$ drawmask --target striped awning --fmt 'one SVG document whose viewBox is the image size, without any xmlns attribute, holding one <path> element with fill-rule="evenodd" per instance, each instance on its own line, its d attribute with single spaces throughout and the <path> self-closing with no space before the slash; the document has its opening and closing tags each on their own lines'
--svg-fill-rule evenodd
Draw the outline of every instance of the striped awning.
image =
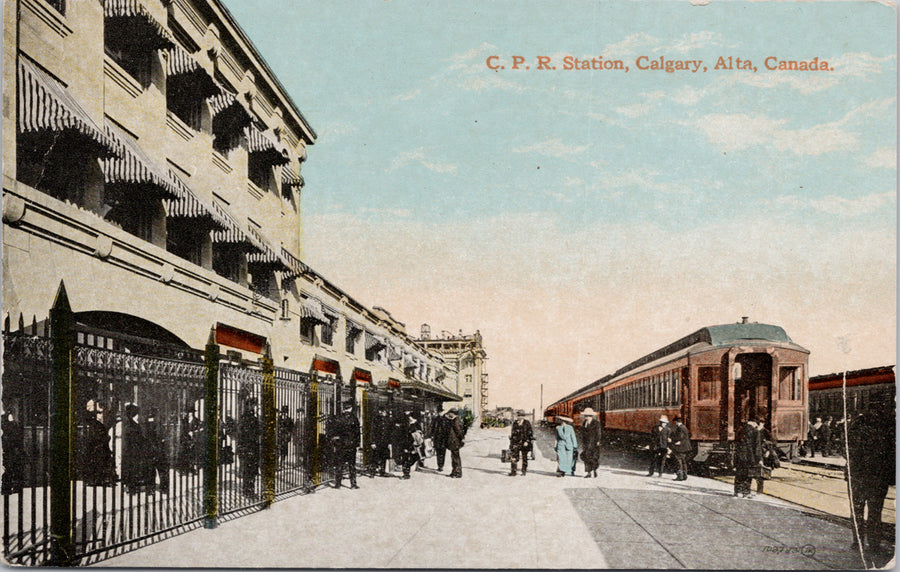
<svg viewBox="0 0 900 572">
<path fill-rule="evenodd" d="M 191 82 L 201 98 L 206 99 L 221 94 L 220 87 L 194 57 L 177 43 L 168 50 L 167 74 L 170 82 L 184 81 Z"/>
<path fill-rule="evenodd" d="M 140 43 L 149 49 L 168 49 L 176 44 L 170 32 L 149 11 L 141 0 L 105 0 L 104 7 L 104 15 L 106 19 L 121 19 L 128 22 L 123 29 L 116 30 L 119 37 L 127 37 L 131 43 Z"/>
<path fill-rule="evenodd" d="M 400 360 L 402 356 L 399 348 L 391 342 L 388 347 L 388 360 L 393 361 Z"/>
<path fill-rule="evenodd" d="M 282 166 L 282 184 L 283 186 L 299 188 L 303 187 L 304 183 L 302 176 L 293 172 L 288 165 Z"/>
<path fill-rule="evenodd" d="M 218 86 L 219 93 L 212 96 L 207 99 L 213 119 L 213 129 L 216 130 L 217 125 L 227 125 L 229 129 L 233 129 L 238 132 L 242 130 L 251 123 L 251 115 L 244 105 L 235 94 L 231 93 L 221 86 Z"/>
<path fill-rule="evenodd" d="M 234 226 L 226 229 L 214 231 L 211 236 L 213 243 L 238 245 L 249 251 L 254 251 L 257 253 L 264 253 L 266 250 L 266 246 L 258 236 L 251 233 L 248 227 L 235 221 Z"/>
<path fill-rule="evenodd" d="M 402 364 L 404 369 L 417 367 L 417 363 L 415 358 L 409 354 L 404 354 L 402 358 Z"/>
<path fill-rule="evenodd" d="M 326 324 L 328 320 L 324 313 L 321 300 L 311 297 L 307 297 L 300 300 L 299 311 L 300 318 Z"/>
<path fill-rule="evenodd" d="M 271 266 L 282 272 L 289 271 L 290 267 L 285 259 L 281 255 L 280 251 L 271 246 L 272 242 L 266 238 L 256 229 L 252 225 L 249 228 L 249 235 L 257 244 L 260 251 L 248 254 L 248 263 L 255 264 L 259 264 Z"/>
<path fill-rule="evenodd" d="M 252 123 L 246 128 L 246 132 L 248 143 L 248 151 L 251 153 L 257 153 L 264 154 L 268 162 L 274 165 L 282 165 L 286 164 L 290 161 L 286 149 L 277 140 L 274 134 L 270 130 L 265 131 L 261 130 L 256 124 Z"/>
<path fill-rule="evenodd" d="M 288 268 L 285 274 L 286 277 L 294 277 L 299 276 L 307 272 L 308 268 L 304 263 L 294 256 L 283 247 L 281 249 L 281 256 Z"/>
<path fill-rule="evenodd" d="M 382 349 L 387 347 L 387 341 L 381 337 L 371 333 L 367 331 L 365 334 L 365 345 L 366 351 L 378 351 Z"/>
<path fill-rule="evenodd" d="M 346 321 L 346 326 L 348 334 L 349 335 L 354 337 L 363 331 L 363 327 L 356 323 L 352 321 L 348 318 Z"/>
<path fill-rule="evenodd" d="M 109 136 L 91 120 L 89 116 L 61 83 L 28 59 L 20 57 L 17 65 L 18 85 L 17 117 L 19 133 L 45 131 L 59 132 L 66 130 L 72 130 L 86 137 L 98 145 L 103 157 L 118 156 L 123 152 L 120 144 Z"/>
<path fill-rule="evenodd" d="M 169 169 L 169 177 L 173 185 L 179 188 L 185 194 L 179 199 L 164 200 L 167 216 L 174 218 L 205 218 L 210 220 L 217 230 L 239 229 L 238 223 L 225 209 L 214 201 L 208 201 L 197 194 L 182 181 L 174 171 Z"/>
<path fill-rule="evenodd" d="M 158 165 L 146 153 L 132 136 L 114 123 L 107 121 L 105 127 L 107 137 L 117 142 L 123 152 L 119 158 L 101 158 L 101 165 L 104 175 L 104 181 L 108 184 L 124 183 L 129 184 L 147 184 L 157 187 L 170 198 L 185 199 L 190 193 L 184 189 L 176 186 Z"/>
</svg>

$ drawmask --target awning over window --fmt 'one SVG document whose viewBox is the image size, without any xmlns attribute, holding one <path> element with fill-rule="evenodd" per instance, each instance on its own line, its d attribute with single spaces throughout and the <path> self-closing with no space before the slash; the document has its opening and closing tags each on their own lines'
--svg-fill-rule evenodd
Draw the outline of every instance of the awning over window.
<svg viewBox="0 0 900 572">
<path fill-rule="evenodd" d="M 369 371 L 358 368 L 354 368 L 352 375 L 352 379 L 358 382 L 367 383 L 372 383 L 372 377 Z"/>
<path fill-rule="evenodd" d="M 229 92 L 220 86 L 218 86 L 219 93 L 208 98 L 208 100 L 213 118 L 212 123 L 213 132 L 228 131 L 238 133 L 251 124 L 251 116 L 249 112 L 236 95 Z"/>
<path fill-rule="evenodd" d="M 387 342 L 381 337 L 366 331 L 365 338 L 365 343 L 366 351 L 379 351 L 387 347 Z"/>
<path fill-rule="evenodd" d="M 183 199 L 191 193 L 183 188 L 178 187 L 166 176 L 164 171 L 150 158 L 133 137 L 116 124 L 107 121 L 105 125 L 106 133 L 109 138 L 118 142 L 123 152 L 119 158 L 106 158 L 101 160 L 105 183 L 147 184 L 155 186 L 170 198 Z"/>
<path fill-rule="evenodd" d="M 93 121 L 62 84 L 29 60 L 19 57 L 18 62 L 18 103 L 17 114 L 19 131 L 23 133 L 44 131 L 60 132 L 66 130 L 72 130 L 86 137 L 98 145 L 104 157 L 121 155 L 122 151 L 120 144 L 111 138 L 99 127 Z"/>
<path fill-rule="evenodd" d="M 406 390 L 415 391 L 435 397 L 442 401 L 462 401 L 462 397 L 454 393 L 442 386 L 427 384 L 417 380 L 407 380 L 400 382 L 401 389 Z"/>
<path fill-rule="evenodd" d="M 311 369 L 315 372 L 321 372 L 327 374 L 332 374 L 340 377 L 340 364 L 335 360 L 325 357 L 316 354 L 313 360 Z"/>
<path fill-rule="evenodd" d="M 402 358 L 402 364 L 404 369 L 417 367 L 417 363 L 415 358 L 409 354 L 404 354 Z"/>
<path fill-rule="evenodd" d="M 133 43 L 139 43 L 149 49 L 168 49 L 175 45 L 174 40 L 168 29 L 157 21 L 146 7 L 141 0 L 105 0 L 104 7 L 104 13 L 105 19 L 114 21 L 117 37 L 126 38 Z"/>
<path fill-rule="evenodd" d="M 288 277 L 295 277 L 304 274 L 308 269 L 304 263 L 294 256 L 283 247 L 281 249 L 281 256 L 288 268 L 285 274 Z"/>
<path fill-rule="evenodd" d="M 281 255 L 281 251 L 272 246 L 272 241 L 263 236 L 260 231 L 255 228 L 252 225 L 248 227 L 248 235 L 254 245 L 258 251 L 248 254 L 248 262 L 252 264 L 257 264 L 271 266 L 277 271 L 286 272 L 291 272 L 291 267 L 290 262 Z"/>
<path fill-rule="evenodd" d="M 167 89 L 175 88 L 181 82 L 187 82 L 196 93 L 199 98 L 206 99 L 221 93 L 218 85 L 214 80 L 192 55 L 176 43 L 169 50 L 167 70 L 169 85 Z"/>
<path fill-rule="evenodd" d="M 272 256 L 273 250 L 256 230 L 252 226 L 239 224 L 235 221 L 235 225 L 227 229 L 214 231 L 211 236 L 213 243 L 234 244 L 244 248 L 245 250 L 253 253 L 262 255 L 262 258 L 257 260 L 267 260 Z"/>
<path fill-rule="evenodd" d="M 322 304 L 318 299 L 311 297 L 307 297 L 300 300 L 299 314 L 301 319 L 306 319 L 325 324 L 328 320 L 323 311 Z"/>
<path fill-rule="evenodd" d="M 289 163 L 289 159 L 288 154 L 284 146 L 279 143 L 271 131 L 262 131 L 256 124 L 252 123 L 246 129 L 249 152 L 263 154 L 267 162 L 273 165 L 283 165 Z"/>
<path fill-rule="evenodd" d="M 198 195 L 193 191 L 170 169 L 169 176 L 172 183 L 183 191 L 184 195 L 178 199 L 164 200 L 167 216 L 174 218 L 207 218 L 219 230 L 230 230 L 239 231 L 239 224 L 225 209 L 213 201 L 208 201 Z"/>
<path fill-rule="evenodd" d="M 282 169 L 282 185 L 284 186 L 296 188 L 302 188 L 304 184 L 304 179 L 299 174 L 293 173 L 289 166 L 285 165 Z"/>
<path fill-rule="evenodd" d="M 349 335 L 354 337 L 358 335 L 364 331 L 363 327 L 356 323 L 352 321 L 348 318 L 346 321 L 346 326 L 348 334 Z"/>
</svg>

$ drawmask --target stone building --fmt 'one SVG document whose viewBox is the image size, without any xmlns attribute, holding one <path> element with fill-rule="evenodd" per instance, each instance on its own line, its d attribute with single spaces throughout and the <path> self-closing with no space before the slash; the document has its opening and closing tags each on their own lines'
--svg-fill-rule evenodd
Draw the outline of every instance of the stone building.
<svg viewBox="0 0 900 572">
<path fill-rule="evenodd" d="M 442 356 L 446 362 L 457 370 L 458 376 L 455 386 L 449 386 L 452 391 L 463 397 L 461 406 L 467 407 L 473 412 L 476 421 L 480 419 L 488 404 L 488 373 L 484 370 L 487 357 L 480 332 L 476 330 L 474 334 L 464 335 L 461 329 L 456 336 L 444 330 L 439 337 L 432 337 L 430 325 L 422 324 L 418 343 Z"/>
<path fill-rule="evenodd" d="M 301 168 L 317 135 L 271 70 L 220 0 L 21 0 L 4 2 L 3 153 L 3 314 L 13 325 L 45 319 L 59 285 L 64 280 L 81 333 L 80 341 L 116 349 L 140 339 L 202 348 L 212 336 L 224 349 L 254 360 L 269 346 L 276 366 L 403 388 L 442 399 L 456 398 L 444 385 L 456 388 L 456 365 L 413 339 L 388 314 L 365 307 L 302 261 Z"/>
</svg>

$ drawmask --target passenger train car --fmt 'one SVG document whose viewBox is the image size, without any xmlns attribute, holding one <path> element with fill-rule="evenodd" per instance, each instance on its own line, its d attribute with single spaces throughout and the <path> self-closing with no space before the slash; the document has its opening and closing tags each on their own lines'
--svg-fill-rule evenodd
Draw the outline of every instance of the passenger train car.
<svg viewBox="0 0 900 572">
<path fill-rule="evenodd" d="M 894 409 L 896 392 L 894 366 L 885 366 L 852 371 L 817 376 L 809 378 L 809 409 L 810 421 L 818 417 L 824 420 L 830 416 L 836 421 L 844 418 L 844 376 L 846 376 L 847 416 L 852 419 L 856 414 L 868 411 L 879 404 L 887 406 L 888 410 Z"/>
<path fill-rule="evenodd" d="M 693 461 L 711 466 L 728 466 L 736 431 L 747 418 L 763 418 L 778 446 L 789 456 L 795 453 L 806 432 L 808 391 L 806 381 L 809 351 L 793 342 L 781 327 L 750 322 L 744 317 L 743 322 L 705 327 L 647 355 L 553 403 L 545 411 L 546 420 L 553 422 L 556 415 L 567 415 L 579 422 L 579 413 L 589 406 L 596 411 L 604 429 L 604 438 L 615 441 L 646 444 L 647 436 L 662 414 L 669 417 L 682 416 L 698 451 Z"/>
</svg>

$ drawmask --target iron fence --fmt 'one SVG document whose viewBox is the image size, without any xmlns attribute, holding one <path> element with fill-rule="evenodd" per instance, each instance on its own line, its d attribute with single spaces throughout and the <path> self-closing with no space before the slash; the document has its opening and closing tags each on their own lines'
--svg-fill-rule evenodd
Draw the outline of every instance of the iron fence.
<svg viewBox="0 0 900 572">
<path fill-rule="evenodd" d="M 267 506 L 277 498 L 308 492 L 335 480 L 334 453 L 325 434 L 329 419 L 338 413 L 342 402 L 356 402 L 356 383 L 274 367 L 268 355 L 253 363 L 226 361 L 213 343 L 204 354 L 190 348 L 87 328 L 77 331 L 63 288 L 48 322 L 26 328 L 20 318 L 19 331 L 10 333 L 8 318 L 3 331 L 2 459 L 3 549 L 7 562 L 17 565 L 87 564 L 203 524 L 214 526 L 220 517 L 231 518 Z M 375 413 L 383 408 L 391 419 L 401 419 L 405 411 L 422 412 L 423 401 L 396 391 L 364 386 L 360 406 L 362 443 L 356 463 L 368 468 L 372 463 L 372 429 Z"/>
</svg>

